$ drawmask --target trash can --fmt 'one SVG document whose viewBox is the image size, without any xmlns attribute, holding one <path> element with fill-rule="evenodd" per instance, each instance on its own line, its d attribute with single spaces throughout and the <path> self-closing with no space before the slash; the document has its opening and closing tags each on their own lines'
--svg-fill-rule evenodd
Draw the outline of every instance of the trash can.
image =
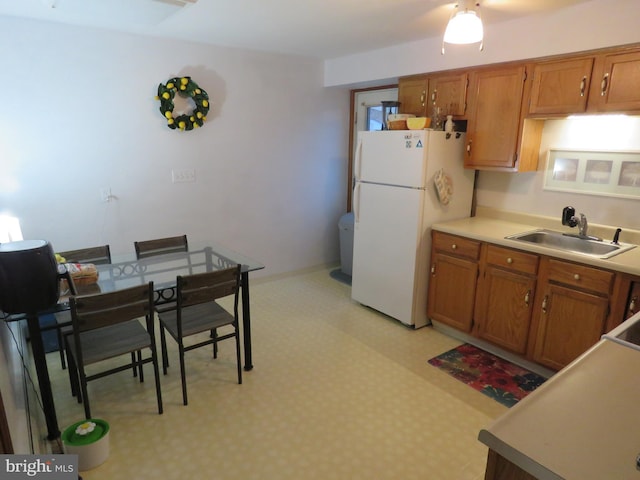
<svg viewBox="0 0 640 480">
<path fill-rule="evenodd" d="M 352 276 L 353 250 L 354 226 L 354 214 L 351 212 L 344 214 L 338 221 L 340 249 L 341 271 L 348 276 Z"/>
</svg>

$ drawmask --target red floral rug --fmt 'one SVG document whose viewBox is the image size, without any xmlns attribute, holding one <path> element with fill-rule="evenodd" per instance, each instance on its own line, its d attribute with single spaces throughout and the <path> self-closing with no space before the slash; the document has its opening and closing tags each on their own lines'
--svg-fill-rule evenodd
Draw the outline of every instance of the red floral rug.
<svg viewBox="0 0 640 480">
<path fill-rule="evenodd" d="M 427 361 L 432 365 L 443 370 L 457 379 L 506 406 L 511 407 L 542 384 L 547 379 L 469 344 L 464 344 Z"/>
</svg>

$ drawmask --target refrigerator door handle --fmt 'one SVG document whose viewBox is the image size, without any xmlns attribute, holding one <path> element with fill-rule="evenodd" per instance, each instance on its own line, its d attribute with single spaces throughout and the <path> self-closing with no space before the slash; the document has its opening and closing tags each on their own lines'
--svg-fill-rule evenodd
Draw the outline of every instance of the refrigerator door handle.
<svg viewBox="0 0 640 480">
<path fill-rule="evenodd" d="M 360 190 L 361 186 L 360 182 L 357 182 L 354 188 L 353 202 L 354 222 L 355 224 L 359 223 L 360 198 Z"/>
<path fill-rule="evenodd" d="M 359 139 L 355 154 L 354 177 L 355 182 L 358 182 L 360 180 L 361 172 L 362 144 L 363 144 L 362 139 Z"/>
</svg>

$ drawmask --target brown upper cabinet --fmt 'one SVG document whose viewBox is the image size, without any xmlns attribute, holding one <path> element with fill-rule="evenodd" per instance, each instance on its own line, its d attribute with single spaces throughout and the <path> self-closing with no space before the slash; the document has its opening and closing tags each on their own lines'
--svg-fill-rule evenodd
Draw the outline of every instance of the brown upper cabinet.
<svg viewBox="0 0 640 480">
<path fill-rule="evenodd" d="M 596 57 L 594 65 L 594 74 L 589 97 L 588 110 L 594 112 L 621 112 L 638 113 L 640 109 L 640 49 L 623 53 L 612 53 Z"/>
<path fill-rule="evenodd" d="M 550 115 L 554 116 L 584 113 L 623 112 L 637 113 L 640 107 L 640 51 L 636 50 L 585 57 L 564 59 L 538 63 L 534 66 L 531 99 L 528 111 L 532 115 L 539 116 Z"/>
<path fill-rule="evenodd" d="M 432 117 L 435 108 L 439 108 L 441 116 L 452 115 L 457 119 L 464 118 L 467 105 L 467 96 L 468 74 L 464 72 L 460 73 L 451 72 L 446 74 L 424 75 L 403 78 L 399 81 L 398 90 L 398 99 L 400 103 L 400 112 L 408 114 L 413 114 L 420 117 Z"/>
<path fill-rule="evenodd" d="M 529 104 L 529 114 L 562 114 L 581 113 L 586 111 L 593 64 L 593 58 L 585 58 L 581 59 L 537 63 L 533 68 L 533 75 L 530 105 Z"/>
<path fill-rule="evenodd" d="M 465 168 L 504 171 L 529 171 L 537 169 L 537 165 L 543 121 L 532 120 L 525 122 L 523 107 L 528 99 L 527 78 L 528 66 L 523 64 L 515 64 L 496 68 L 486 68 L 470 72 L 468 120 L 466 142 Z"/>
<path fill-rule="evenodd" d="M 462 70 L 455 70 L 404 77 L 399 80 L 400 111 L 418 116 L 432 116 L 434 107 L 439 107 L 442 115 L 452 114 L 456 119 L 467 120 L 465 167 L 471 169 L 511 172 L 537 171 L 541 136 L 545 118 L 561 117 L 573 114 L 614 112 L 640 114 L 640 44 L 548 58 L 506 63 Z"/>
<path fill-rule="evenodd" d="M 468 73 L 457 73 L 434 75 L 428 77 L 428 94 L 427 116 L 433 116 L 435 108 L 439 108 L 439 112 L 441 116 L 452 115 L 456 119 L 464 118 L 466 113 L 467 101 Z"/>
<path fill-rule="evenodd" d="M 400 80 L 398 86 L 398 100 L 400 103 L 399 111 L 403 113 L 408 114 L 412 114 L 418 117 L 423 117 L 427 116 L 427 105 L 428 79 L 426 75 L 411 77 L 407 77 Z"/>
</svg>

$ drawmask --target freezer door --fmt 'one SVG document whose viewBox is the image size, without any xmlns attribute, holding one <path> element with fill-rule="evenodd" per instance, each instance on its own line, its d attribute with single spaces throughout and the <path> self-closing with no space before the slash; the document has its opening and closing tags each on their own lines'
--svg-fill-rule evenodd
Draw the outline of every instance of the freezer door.
<svg viewBox="0 0 640 480">
<path fill-rule="evenodd" d="M 413 324 L 414 298 L 414 290 L 416 270 L 416 258 L 421 232 L 421 216 L 424 190 L 373 184 L 358 183 L 354 191 L 355 201 L 354 246 L 352 276 L 352 299 L 388 315 L 408 325 Z"/>
<path fill-rule="evenodd" d="M 419 131 L 399 130 L 397 131 L 374 131 L 360 132 L 358 142 L 354 172 L 355 180 L 358 181 L 423 188 L 425 184 L 426 155 L 428 136 L 428 131 Z"/>
</svg>

